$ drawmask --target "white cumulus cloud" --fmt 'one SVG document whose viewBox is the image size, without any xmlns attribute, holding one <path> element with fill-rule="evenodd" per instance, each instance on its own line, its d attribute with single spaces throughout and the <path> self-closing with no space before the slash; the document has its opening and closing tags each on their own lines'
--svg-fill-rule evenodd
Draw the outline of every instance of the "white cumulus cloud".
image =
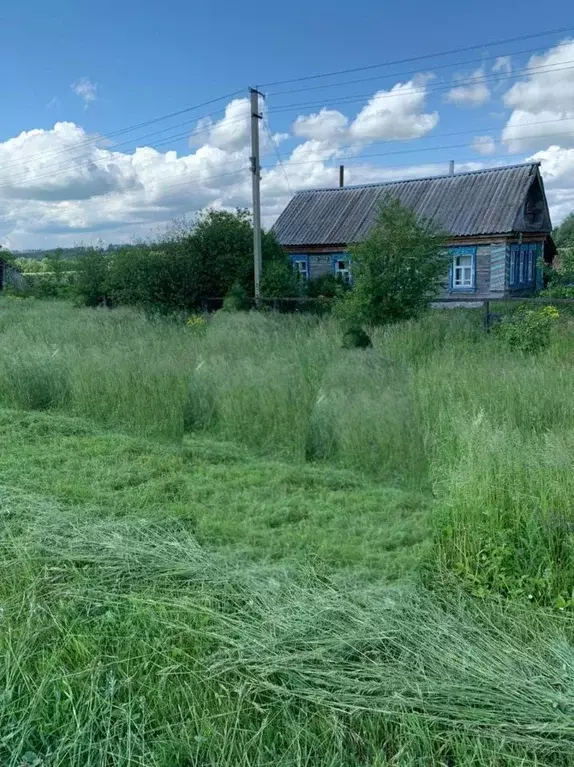
<svg viewBox="0 0 574 767">
<path fill-rule="evenodd" d="M 472 144 L 472 148 L 480 154 L 484 156 L 493 155 L 496 150 L 496 143 L 492 136 L 486 135 L 483 135 L 474 137 Z"/>
<path fill-rule="evenodd" d="M 406 140 L 420 138 L 428 133 L 438 124 L 439 118 L 438 112 L 425 112 L 426 86 L 429 79 L 429 75 L 421 75 L 405 83 L 398 83 L 389 90 L 380 90 L 373 95 L 352 121 L 340 111 L 323 108 L 317 113 L 299 116 L 293 126 L 294 135 L 310 139 L 335 144 L 355 142 L 359 145 L 378 141 Z"/>
<path fill-rule="evenodd" d="M 297 118 L 293 126 L 293 132 L 295 136 L 303 137 L 309 139 L 331 142 L 335 141 L 344 140 L 347 134 L 349 119 L 339 111 L 325 108 L 320 110 L 320 112 L 305 116 L 302 115 Z"/>
<path fill-rule="evenodd" d="M 541 162 L 541 168 L 553 223 L 555 225 L 559 224 L 566 216 L 574 210 L 574 148 L 565 148 L 554 145 L 535 153 L 528 160 Z"/>
<path fill-rule="evenodd" d="M 250 100 L 246 98 L 233 99 L 226 107 L 224 115 L 220 120 L 214 120 L 211 116 L 199 120 L 190 140 L 191 145 L 209 144 L 227 151 L 239 151 L 248 148 L 250 144 Z"/>
<path fill-rule="evenodd" d="M 174 151 L 160 152 L 150 147 L 140 147 L 130 154 L 103 147 L 97 137 L 90 136 L 80 127 L 70 122 L 61 122 L 49 130 L 34 129 L 0 144 L 0 230 L 4 236 L 18 231 L 25 245 L 38 236 L 43 241 L 52 235 L 66 233 L 73 239 L 80 233 L 92 233 L 119 228 L 126 230 L 168 221 L 175 216 L 201 209 L 208 205 L 224 206 L 247 202 L 249 197 L 241 191 L 249 175 L 245 153 L 231 152 L 206 144 L 190 154 L 179 156 Z"/>
<path fill-rule="evenodd" d="M 479 68 L 467 76 L 459 75 L 455 79 L 461 83 L 449 90 L 445 98 L 447 102 L 463 107 L 467 107 L 472 108 L 480 106 L 489 100 L 490 96 L 490 91 L 484 80 L 485 76 L 483 68 Z"/>
<path fill-rule="evenodd" d="M 98 136 L 87 133 L 81 126 L 69 121 L 56 122 L 51 129 L 31 129 L 0 143 L 0 242 L 19 248 L 92 242 L 101 237 L 109 242 L 123 242 L 137 236 L 146 236 L 168 225 L 172 219 L 211 206 L 220 209 L 251 206 L 250 146 L 250 107 L 247 99 L 233 99 L 219 115 L 202 119 L 192 132 L 190 149 L 181 153 L 144 146 L 123 152 Z M 345 178 L 347 185 L 446 173 L 446 164 L 424 163 L 403 168 L 381 166 L 359 158 L 363 148 L 374 141 L 415 139 L 425 135 L 437 125 L 439 114 L 426 108 L 426 75 L 373 94 L 355 116 L 332 109 L 323 109 L 309 115 L 302 115 L 294 122 L 289 152 L 282 152 L 282 165 L 274 158 L 274 149 L 263 124 L 260 131 L 264 169 L 262 173 L 262 210 L 265 226 L 270 226 L 296 189 L 337 186 L 339 158 L 354 154 L 346 163 Z M 544 171 L 547 166 L 549 194 L 555 219 L 574 206 L 574 174 L 570 150 L 556 145 L 539 154 Z M 493 152 L 494 140 L 491 136 L 475 136 L 474 148 L 485 157 Z M 458 170 L 483 168 L 488 159 L 456 164 Z M 276 143 L 286 136 L 275 134 Z"/>
<path fill-rule="evenodd" d="M 421 75 L 405 83 L 398 83 L 388 91 L 382 90 L 375 93 L 350 125 L 349 134 L 351 138 L 361 141 L 394 140 L 403 140 L 420 138 L 428 133 L 438 124 L 439 118 L 438 112 L 424 112 L 426 96 L 426 85 L 430 78 L 425 75 Z"/>
<path fill-rule="evenodd" d="M 502 134 L 502 139 L 510 152 L 519 152 L 538 149 L 553 143 L 574 147 L 574 68 L 571 63 L 574 58 L 574 40 L 567 40 L 542 54 L 531 57 L 526 68 L 525 76 L 519 80 L 504 94 L 503 101 L 512 111 Z"/>
</svg>

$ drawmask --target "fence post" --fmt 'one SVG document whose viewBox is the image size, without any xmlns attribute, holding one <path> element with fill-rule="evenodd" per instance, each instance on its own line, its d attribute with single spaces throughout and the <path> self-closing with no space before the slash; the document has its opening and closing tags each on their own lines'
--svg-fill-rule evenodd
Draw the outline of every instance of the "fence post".
<svg viewBox="0 0 574 767">
<path fill-rule="evenodd" d="M 490 304 L 489 300 L 484 300 L 484 328 L 486 333 L 490 333 Z"/>
</svg>

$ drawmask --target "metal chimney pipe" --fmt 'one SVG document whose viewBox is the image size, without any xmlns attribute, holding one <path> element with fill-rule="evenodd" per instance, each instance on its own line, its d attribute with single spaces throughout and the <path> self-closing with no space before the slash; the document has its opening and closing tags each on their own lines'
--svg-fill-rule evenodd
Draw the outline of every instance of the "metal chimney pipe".
<svg viewBox="0 0 574 767">
<path fill-rule="evenodd" d="M 339 170 L 339 187 L 342 188 L 344 187 L 344 165 L 340 165 Z"/>
<path fill-rule="evenodd" d="M 450 160 L 449 165 L 449 175 L 454 175 L 454 173 L 455 165 L 454 160 Z"/>
</svg>

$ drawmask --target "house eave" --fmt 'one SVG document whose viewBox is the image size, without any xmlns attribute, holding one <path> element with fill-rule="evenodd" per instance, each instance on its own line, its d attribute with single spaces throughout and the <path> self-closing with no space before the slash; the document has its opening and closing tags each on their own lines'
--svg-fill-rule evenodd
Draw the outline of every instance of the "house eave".
<svg viewBox="0 0 574 767">
<path fill-rule="evenodd" d="M 470 235 L 457 235 L 447 236 L 446 242 L 447 244 L 464 242 L 470 244 L 488 244 L 512 239 L 521 238 L 526 241 L 537 240 L 550 237 L 551 232 L 546 230 L 523 232 L 512 230 L 504 232 L 498 232 Z M 334 252 L 344 250 L 360 243 L 344 243 L 336 242 L 327 244 L 323 243 L 290 244 L 280 243 L 282 247 L 291 252 L 301 252 L 312 251 L 318 253 L 323 253 Z"/>
</svg>

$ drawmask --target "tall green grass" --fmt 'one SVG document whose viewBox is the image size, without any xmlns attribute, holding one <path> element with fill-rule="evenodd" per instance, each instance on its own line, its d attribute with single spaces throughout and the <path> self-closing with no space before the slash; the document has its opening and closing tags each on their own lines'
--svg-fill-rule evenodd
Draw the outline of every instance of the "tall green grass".
<svg viewBox="0 0 574 767">
<path fill-rule="evenodd" d="M 4 299 L 0 305 L 0 400 L 7 406 L 28 409 L 60 409 L 121 430 L 135 430 L 151 435 L 181 439 L 183 431 L 183 410 L 190 371 L 194 364 L 194 351 L 183 325 L 150 319 L 131 311 L 80 310 L 58 303 Z"/>
<path fill-rule="evenodd" d="M 573 695 L 574 493 L 574 339 L 567 323 L 556 329 L 551 348 L 534 357 L 512 352 L 481 331 L 479 314 L 437 311 L 415 322 L 376 331 L 369 351 L 342 350 L 337 325 L 317 318 L 250 314 L 216 314 L 204 326 L 150 318 L 128 311 L 77 310 L 58 303 L 0 301 L 0 405 L 48 415 L 6 413 L 1 421 L 0 516 L 0 763 L 15 767 L 85 765 L 352 767 L 451 765 L 565 767 L 574 761 Z M 363 566 L 384 570 L 386 552 L 403 546 L 426 558 L 426 583 L 386 586 Z M 426 545 L 426 516 L 417 505 L 421 494 L 381 487 L 383 483 L 421 488 L 428 497 L 434 535 L 432 553 Z M 176 441 L 160 445 L 99 431 L 103 427 Z M 197 457 L 203 444 L 212 457 L 209 471 Z M 55 418 L 56 411 L 83 417 L 81 422 Z"/>
<path fill-rule="evenodd" d="M 524 356 L 505 347 L 497 336 L 483 333 L 480 312 L 436 311 L 419 320 L 374 332 L 372 350 L 343 350 L 336 323 L 314 317 L 243 313 L 210 316 L 205 327 L 152 319 L 130 311 L 77 310 L 60 304 L 3 301 L 0 312 L 0 401 L 13 408 L 62 410 L 117 429 L 181 439 L 184 429 L 246 446 L 259 453 L 299 463 L 319 462 L 358 472 L 391 484 L 433 490 L 441 562 L 462 575 L 476 592 L 512 593 L 550 605 L 570 603 L 574 588 L 568 539 L 574 521 L 569 497 L 574 421 L 574 337 L 567 322 L 557 329 L 550 349 L 536 356 Z"/>
</svg>

